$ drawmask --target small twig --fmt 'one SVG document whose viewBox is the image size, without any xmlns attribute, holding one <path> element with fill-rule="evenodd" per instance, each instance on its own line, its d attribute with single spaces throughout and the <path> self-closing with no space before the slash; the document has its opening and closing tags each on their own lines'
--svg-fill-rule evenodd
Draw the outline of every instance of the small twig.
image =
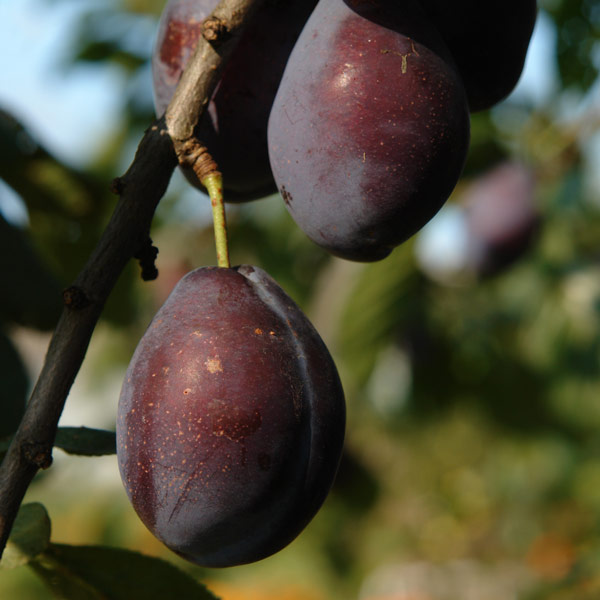
<svg viewBox="0 0 600 600">
<path fill-rule="evenodd" d="M 177 163 L 175 149 L 193 135 L 193 131 L 217 82 L 223 60 L 234 47 L 242 27 L 263 0 L 222 0 L 212 15 L 228 23 L 231 38 L 218 47 L 218 53 L 203 37 L 186 68 L 165 116 L 146 131 L 128 171 L 113 182 L 112 190 L 120 195 L 116 208 L 96 248 L 71 288 L 79 290 L 88 302 L 74 310 L 68 299 L 50 343 L 45 362 L 28 404 L 25 414 L 0 467 L 0 556 L 4 548 L 18 510 L 29 485 L 39 468 L 50 466 L 57 425 L 68 393 L 85 355 L 92 334 L 105 302 L 123 268 L 146 241 L 155 209 L 166 189 L 172 173 Z"/>
</svg>

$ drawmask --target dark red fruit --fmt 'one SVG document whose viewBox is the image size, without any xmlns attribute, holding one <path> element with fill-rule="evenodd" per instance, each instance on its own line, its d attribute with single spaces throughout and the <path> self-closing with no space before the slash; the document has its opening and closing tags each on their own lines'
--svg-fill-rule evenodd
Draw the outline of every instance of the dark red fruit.
<svg viewBox="0 0 600 600">
<path fill-rule="evenodd" d="M 471 112 L 489 108 L 502 100 L 514 89 L 521 75 L 537 14 L 536 0 L 420 0 L 432 21 L 440 32 L 453 56 L 464 83 Z"/>
<path fill-rule="evenodd" d="M 266 132 L 269 114 L 287 59 L 300 32 L 317 0 L 282 0 L 277 2 L 266 1 L 246 30 L 226 66 L 219 84 L 212 97 L 199 129 L 198 136 L 207 146 L 223 174 L 227 201 L 250 200 L 276 191 L 269 163 Z M 218 0 L 170 0 L 162 13 L 152 63 L 156 113 L 162 115 L 171 99 L 182 72 L 194 49 L 202 29 L 202 22 L 216 7 Z M 193 174 L 186 172 L 186 176 L 198 189 L 204 189 Z"/>
<path fill-rule="evenodd" d="M 198 564 L 215 568 L 257 561 L 277 551 L 294 539 L 317 512 L 331 487 L 338 466 L 344 438 L 345 408 L 342 388 L 334 364 L 321 338 L 299 308 L 265 272 L 251 265 L 234 268 L 199 268 L 183 278 L 158 312 L 138 346 L 128 370 L 119 402 L 117 429 L 117 451 L 122 479 L 135 509 L 148 528 L 173 551 Z"/>
<path fill-rule="evenodd" d="M 464 196 L 465 217 L 469 243 L 469 265 L 472 271 L 481 276 L 490 276 L 498 273 L 513 263 L 529 249 L 539 230 L 540 222 L 540 214 L 535 202 L 535 179 L 530 169 L 521 163 L 507 162 L 497 166 L 471 184 Z"/>
<path fill-rule="evenodd" d="M 383 258 L 431 219 L 452 192 L 462 170 L 469 142 L 469 115 L 463 87 L 446 47 L 418 4 L 413 2 L 391 3 L 385 0 L 320 0 L 292 52 L 271 112 L 269 124 L 269 148 L 274 178 L 292 216 L 309 238 L 333 254 L 350 260 L 371 261 Z"/>
</svg>

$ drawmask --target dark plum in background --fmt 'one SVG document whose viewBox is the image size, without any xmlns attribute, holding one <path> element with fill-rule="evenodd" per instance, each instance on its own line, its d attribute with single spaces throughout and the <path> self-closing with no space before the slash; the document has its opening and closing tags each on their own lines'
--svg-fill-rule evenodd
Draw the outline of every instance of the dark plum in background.
<svg viewBox="0 0 600 600">
<path fill-rule="evenodd" d="M 471 112 L 489 108 L 504 99 L 515 87 L 522 72 L 537 13 L 536 0 L 457 0 L 452 2 L 447 0 L 419 0 L 444 39 L 453 56 L 464 83 Z"/>
<path fill-rule="evenodd" d="M 469 113 L 463 87 L 445 45 L 417 3 L 409 2 L 365 1 L 321 0 L 304 28 L 287 65 L 269 120 L 269 147 L 272 169 L 280 192 L 294 220 L 313 241 L 335 255 L 352 260 L 369 261 L 381 259 L 418 230 L 438 211 L 453 189 L 461 173 L 469 143 Z"/>
<path fill-rule="evenodd" d="M 463 199 L 469 247 L 468 261 L 470 269 L 481 277 L 495 275 L 510 266 L 530 249 L 539 231 L 541 218 L 535 197 L 535 178 L 530 168 L 524 164 L 513 161 L 501 163 L 475 180 L 465 191 Z"/>
<path fill-rule="evenodd" d="M 267 0 L 254 17 L 226 65 L 221 79 L 199 127 L 198 137 L 208 148 L 223 175 L 227 201 L 242 201 L 256 199 L 276 191 L 269 162 L 267 146 L 267 125 L 270 109 L 289 55 L 306 20 L 316 4 L 316 0 Z M 202 20 L 208 16 L 218 4 L 218 0 L 170 0 L 162 13 L 152 61 L 153 79 L 156 111 L 159 116 L 163 114 L 173 94 L 182 72 L 194 49 L 201 31 Z M 198 189 L 204 189 L 193 173 L 185 171 L 186 176 Z"/>
<path fill-rule="evenodd" d="M 341 456 L 345 425 L 345 401 L 336 368 L 320 336 L 297 306 L 264 271 L 250 265 L 232 269 L 211 267 L 194 270 L 182 279 L 158 312 L 135 351 L 124 382 L 118 408 L 117 451 L 122 479 L 134 508 L 147 527 L 169 548 L 191 561 L 204 566 L 221 567 L 257 561 L 283 548 L 299 534 L 319 509 L 333 482 Z"/>
</svg>

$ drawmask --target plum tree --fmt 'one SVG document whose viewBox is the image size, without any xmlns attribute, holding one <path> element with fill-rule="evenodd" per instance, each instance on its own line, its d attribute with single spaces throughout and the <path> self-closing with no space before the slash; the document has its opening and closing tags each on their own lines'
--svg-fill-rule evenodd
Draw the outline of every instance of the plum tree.
<svg viewBox="0 0 600 600">
<path fill-rule="evenodd" d="M 226 67 L 199 126 L 198 137 L 209 149 L 224 175 L 224 183 L 229 201 L 252 200 L 276 191 L 269 161 L 267 145 L 267 121 L 290 52 L 307 18 L 316 4 L 316 0 L 288 0 L 279 2 L 265 2 L 242 36 Z M 182 72 L 202 33 L 202 23 L 217 5 L 219 0 L 169 0 L 161 16 L 152 62 L 155 105 L 157 114 L 163 114 L 174 92 Z M 192 171 L 184 170 L 186 176 L 195 187 L 203 188 Z"/>
<path fill-rule="evenodd" d="M 320 0 L 299 38 L 289 60 L 271 112 L 268 135 L 271 164 L 277 185 L 293 218 L 311 240 L 338 256 L 352 260 L 371 261 L 383 258 L 426 223 L 446 201 L 461 173 L 469 143 L 469 114 L 463 87 L 447 48 L 417 3 L 403 2 L 401 6 L 381 0 Z"/>
<path fill-rule="evenodd" d="M 466 90 L 470 108 L 472 112 L 489 108 L 504 99 L 514 88 L 520 77 L 537 15 L 537 8 L 535 0 L 463 0 L 452 2 L 445 0 L 420 0 L 428 15 L 443 37 L 455 60 Z"/>
<path fill-rule="evenodd" d="M 266 1 L 228 63 L 196 135 L 209 146 L 225 175 L 231 199 L 250 200 L 278 187 L 293 217 L 314 241 L 339 257 L 368 261 L 382 259 L 432 217 L 451 192 L 461 172 L 469 142 L 469 112 L 495 104 L 512 89 L 521 70 L 535 15 L 535 3 L 442 3 L 431 0 L 319 0 Z M 285 292 L 260 268 L 222 266 L 218 242 L 219 267 L 198 269 L 184 277 L 150 324 L 131 361 L 120 397 L 117 428 L 119 468 L 130 499 L 146 526 L 173 551 L 199 565 L 223 567 L 259 560 L 283 548 L 301 532 L 323 503 L 335 477 L 344 441 L 345 397 L 333 360 L 315 329 Z M 62 406 L 103 305 L 126 261 L 133 256 L 152 267 L 156 249 L 148 236 L 153 212 L 176 163 L 172 141 L 158 127 L 149 127 L 131 169 L 110 186 L 122 198 L 99 245 L 79 277 L 63 294 L 64 308 L 46 363 L 3 466 L 0 550 L 4 547 L 17 507 L 37 469 L 48 467 Z M 531 201 L 532 184 L 529 174 L 512 165 L 488 177 L 482 201 L 469 204 L 467 213 L 480 273 L 494 272 L 524 251 L 539 223 Z M 171 0 L 165 10 L 153 60 L 157 112 L 163 112 L 201 31 L 203 18 L 216 6 L 216 0 Z M 212 91 L 219 65 L 217 61 L 195 82 L 200 97 Z M 88 454 L 114 452 L 114 444 L 98 450 L 99 434 L 74 448 Z M 20 367 L 20 358 L 5 343 L 8 370 Z M 211 198 L 221 195 L 220 174 L 211 173 Z M 69 570 L 56 563 L 46 574 L 54 582 Z M 18 405 L 4 432 L 11 435 L 24 407 Z M 57 552 L 46 527 L 45 552 Z M 250 4 L 228 8 L 251 16 Z M 25 373 L 18 373 L 15 388 L 25 388 Z M 106 45 L 94 45 L 88 56 L 107 51 Z"/>
<path fill-rule="evenodd" d="M 256 267 L 244 266 L 234 268 L 200 268 L 184 277 L 158 312 L 136 349 L 124 382 L 118 409 L 117 450 L 122 478 L 133 506 L 147 527 L 172 550 L 203 566 L 227 566 L 259 560 L 281 549 L 299 534 L 321 506 L 332 484 L 341 455 L 345 423 L 345 401 L 336 368 L 321 338 L 299 308 L 265 272 Z"/>
</svg>

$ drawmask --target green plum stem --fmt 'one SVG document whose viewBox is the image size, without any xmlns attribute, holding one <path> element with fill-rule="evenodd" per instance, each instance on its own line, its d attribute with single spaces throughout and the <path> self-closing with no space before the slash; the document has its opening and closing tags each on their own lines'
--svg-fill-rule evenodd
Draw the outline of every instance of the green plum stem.
<svg viewBox="0 0 600 600">
<path fill-rule="evenodd" d="M 230 268 L 230 263 L 227 236 L 227 230 L 225 210 L 223 196 L 222 175 L 217 172 L 213 172 L 202 179 L 201 182 L 207 190 L 211 201 L 217 260 L 218 267 Z"/>
</svg>

